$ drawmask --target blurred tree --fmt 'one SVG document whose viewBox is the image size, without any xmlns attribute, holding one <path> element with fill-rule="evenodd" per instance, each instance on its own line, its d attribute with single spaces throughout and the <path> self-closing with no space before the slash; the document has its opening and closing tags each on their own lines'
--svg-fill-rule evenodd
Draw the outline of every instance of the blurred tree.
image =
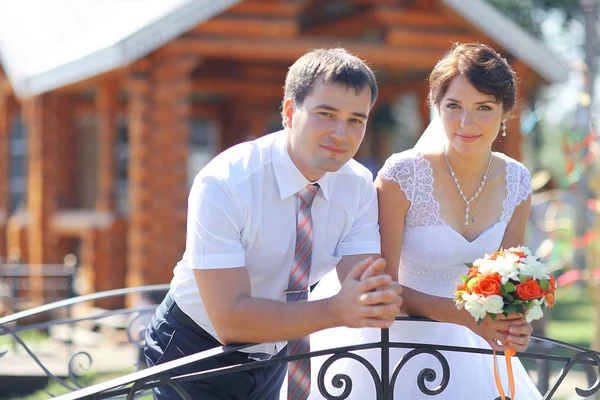
<svg viewBox="0 0 600 400">
<path fill-rule="evenodd" d="M 548 12 L 559 11 L 565 16 L 564 24 L 568 24 L 572 19 L 581 18 L 583 13 L 579 2 L 575 0 L 485 0 L 490 4 L 502 11 L 513 20 L 538 38 L 542 36 L 540 29 L 541 23 L 547 16 Z"/>
<path fill-rule="evenodd" d="M 598 54 L 600 54 L 600 44 L 598 27 L 600 0 L 486 0 L 492 5 L 499 9 L 538 38 L 542 38 L 541 25 L 550 13 L 559 11 L 564 17 L 563 29 L 574 19 L 584 27 L 584 40 L 582 44 L 582 52 L 584 57 L 579 68 L 583 77 L 583 86 L 579 97 L 576 112 L 576 123 L 563 138 L 563 145 L 567 144 L 564 155 L 567 160 L 567 175 L 565 180 L 578 200 L 577 213 L 575 220 L 576 235 L 579 240 L 600 234 L 599 207 L 595 206 L 596 221 L 594 225 L 590 224 L 588 204 L 593 198 L 596 205 L 600 194 L 600 173 L 597 168 L 596 155 L 590 151 L 590 144 L 597 144 L 598 135 L 594 125 L 595 84 L 598 73 Z M 600 350 L 600 280 L 596 278 L 600 263 L 600 258 L 596 249 L 598 241 L 591 241 L 576 249 L 574 263 L 577 269 L 586 271 L 586 283 L 595 305 L 593 349 Z M 586 368 L 590 385 L 592 385 L 596 377 L 596 373 L 593 368 Z"/>
</svg>

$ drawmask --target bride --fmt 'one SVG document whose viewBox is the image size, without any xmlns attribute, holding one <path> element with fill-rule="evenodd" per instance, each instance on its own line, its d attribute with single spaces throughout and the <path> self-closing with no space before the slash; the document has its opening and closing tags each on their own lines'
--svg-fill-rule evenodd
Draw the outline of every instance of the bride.
<svg viewBox="0 0 600 400">
<path fill-rule="evenodd" d="M 387 261 L 387 272 L 403 285 L 404 311 L 410 316 L 426 317 L 441 322 L 411 321 L 396 321 L 389 331 L 391 341 L 481 348 L 502 351 L 510 347 L 523 352 L 530 341 L 531 327 L 519 314 L 495 322 L 487 317 L 479 327 L 465 310 L 457 310 L 452 299 L 459 276 L 467 274 L 465 264 L 499 249 L 523 244 L 530 205 L 531 186 L 529 172 L 522 164 L 503 154 L 490 151 L 498 135 L 506 136 L 506 121 L 516 102 L 516 76 L 506 61 L 491 48 L 480 44 L 458 44 L 437 63 L 429 78 L 429 102 L 436 116 L 414 149 L 390 156 L 376 178 L 379 197 L 382 255 Z M 483 354 L 442 351 L 450 370 L 448 385 L 434 398 L 492 400 L 499 397 L 494 378 L 492 356 Z M 441 383 L 443 374 L 440 362 L 429 354 L 420 354 L 410 359 L 401 370 L 394 386 L 394 399 L 430 399 L 417 384 L 422 370 L 430 368 L 436 371 L 436 380 L 425 383 L 426 389 L 435 390 Z M 332 377 L 342 372 L 352 379 L 351 399 L 375 399 L 375 386 L 366 368 L 354 359 L 340 358 L 328 368 L 325 377 L 325 388 L 330 395 L 338 395 L 343 391 L 332 386 Z M 311 351 L 381 341 L 381 330 L 372 328 L 359 329 L 335 328 L 311 335 Z M 542 397 L 520 362 L 514 359 L 514 370 L 517 398 L 521 400 L 538 399 Z M 317 285 L 310 298 L 328 297 L 340 289 L 336 274 L 330 274 Z M 317 373 L 328 356 L 313 358 L 311 399 L 324 398 L 317 386 Z M 356 351 L 379 371 L 381 367 L 381 349 Z M 390 349 L 390 376 L 399 361 L 410 349 Z M 504 391 L 509 392 L 504 357 L 498 358 Z"/>
</svg>

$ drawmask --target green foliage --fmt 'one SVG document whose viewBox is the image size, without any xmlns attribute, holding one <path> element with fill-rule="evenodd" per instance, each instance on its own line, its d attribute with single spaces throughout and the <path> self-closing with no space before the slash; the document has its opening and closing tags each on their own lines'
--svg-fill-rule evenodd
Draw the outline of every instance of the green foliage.
<svg viewBox="0 0 600 400">
<path fill-rule="evenodd" d="M 503 289 L 508 293 L 510 293 L 516 291 L 516 286 L 510 281 L 503 286 Z"/>
<path fill-rule="evenodd" d="M 582 11 L 579 0 L 485 0 L 489 3 L 501 11 L 525 29 L 537 37 L 541 37 L 540 24 L 548 12 L 555 11 L 559 11 L 564 15 L 566 24 L 581 15 Z"/>
</svg>

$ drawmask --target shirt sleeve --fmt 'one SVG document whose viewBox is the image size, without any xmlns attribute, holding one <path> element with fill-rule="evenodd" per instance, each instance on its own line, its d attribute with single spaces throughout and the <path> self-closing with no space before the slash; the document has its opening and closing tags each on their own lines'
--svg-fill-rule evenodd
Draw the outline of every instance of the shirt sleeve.
<svg viewBox="0 0 600 400">
<path fill-rule="evenodd" d="M 380 237 L 378 221 L 378 208 L 377 193 L 374 184 L 370 182 L 366 184 L 366 189 L 363 193 L 356 217 L 349 232 L 340 243 L 338 256 L 365 254 L 380 254 L 381 250 Z"/>
<path fill-rule="evenodd" d="M 198 176 L 194 182 L 189 195 L 188 205 L 186 249 L 190 261 L 189 266 L 194 269 L 219 269 L 241 267 L 245 265 L 245 252 L 241 242 L 241 234 L 244 224 L 244 214 L 241 203 L 223 181 L 211 176 Z"/>
</svg>

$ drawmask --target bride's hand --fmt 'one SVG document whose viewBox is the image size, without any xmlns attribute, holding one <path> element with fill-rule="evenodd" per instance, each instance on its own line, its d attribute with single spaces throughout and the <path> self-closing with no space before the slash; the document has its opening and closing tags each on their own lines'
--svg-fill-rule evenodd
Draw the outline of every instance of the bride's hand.
<svg viewBox="0 0 600 400">
<path fill-rule="evenodd" d="M 530 324 L 525 320 L 523 316 L 515 314 L 505 318 L 501 313 L 494 321 L 488 316 L 477 326 L 471 329 L 482 338 L 496 351 L 504 351 L 511 348 L 518 352 L 522 352 L 526 350 L 531 338 L 532 328 Z"/>
<path fill-rule="evenodd" d="M 533 331 L 531 324 L 526 321 L 523 315 L 515 314 L 510 316 L 506 319 L 511 321 L 511 325 L 508 332 L 508 346 L 518 352 L 524 352 L 527 348 L 531 340 L 531 335 Z"/>
</svg>

